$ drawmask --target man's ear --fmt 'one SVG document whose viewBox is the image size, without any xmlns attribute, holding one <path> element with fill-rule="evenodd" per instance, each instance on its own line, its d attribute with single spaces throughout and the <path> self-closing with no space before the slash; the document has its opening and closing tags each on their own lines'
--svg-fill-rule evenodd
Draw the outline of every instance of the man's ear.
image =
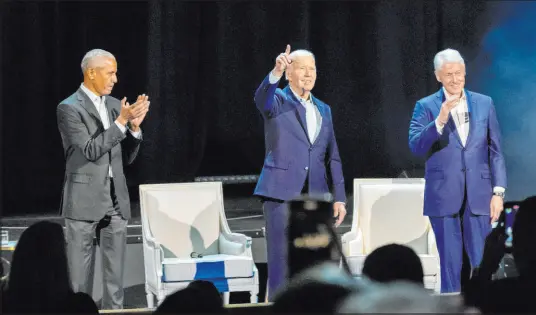
<svg viewBox="0 0 536 315">
<path fill-rule="evenodd" d="M 93 68 L 88 68 L 87 73 L 88 71 L 88 77 L 93 80 L 95 77 L 95 69 Z"/>
</svg>

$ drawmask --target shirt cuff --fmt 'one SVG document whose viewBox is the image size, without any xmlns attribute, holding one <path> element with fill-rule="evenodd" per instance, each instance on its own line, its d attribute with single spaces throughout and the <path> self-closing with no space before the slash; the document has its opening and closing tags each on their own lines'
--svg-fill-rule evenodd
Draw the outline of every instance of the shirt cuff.
<svg viewBox="0 0 536 315">
<path fill-rule="evenodd" d="M 493 192 L 496 193 L 503 193 L 505 192 L 505 188 L 500 186 L 496 186 L 493 188 Z"/>
<path fill-rule="evenodd" d="M 269 82 L 270 84 L 274 84 L 278 82 L 281 78 L 282 77 L 278 77 L 273 74 L 272 71 L 270 71 L 269 76 Z"/>
<path fill-rule="evenodd" d="M 129 130 L 132 136 L 138 139 L 142 138 L 141 137 L 141 127 L 140 130 L 135 132 L 130 129 Z"/>
<path fill-rule="evenodd" d="M 345 207 L 346 203 L 341 201 L 336 201 L 335 204 L 340 203 L 344 205 Z"/>
<path fill-rule="evenodd" d="M 123 125 L 118 122 L 117 121 L 116 119 L 115 123 L 121 131 L 121 132 L 125 133 L 127 128 L 125 128 L 127 127 Z"/>
<path fill-rule="evenodd" d="M 444 124 L 440 123 L 438 118 L 436 118 L 435 121 L 436 128 L 438 133 L 439 133 L 441 136 L 444 128 Z"/>
</svg>

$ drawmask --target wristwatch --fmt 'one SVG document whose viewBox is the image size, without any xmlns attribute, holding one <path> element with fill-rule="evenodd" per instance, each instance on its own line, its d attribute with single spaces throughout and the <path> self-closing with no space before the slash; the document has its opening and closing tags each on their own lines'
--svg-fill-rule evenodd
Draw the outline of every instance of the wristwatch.
<svg viewBox="0 0 536 315">
<path fill-rule="evenodd" d="M 503 192 L 493 192 L 494 197 L 495 196 L 498 196 L 502 198 L 503 200 L 505 197 L 505 193 Z"/>
</svg>

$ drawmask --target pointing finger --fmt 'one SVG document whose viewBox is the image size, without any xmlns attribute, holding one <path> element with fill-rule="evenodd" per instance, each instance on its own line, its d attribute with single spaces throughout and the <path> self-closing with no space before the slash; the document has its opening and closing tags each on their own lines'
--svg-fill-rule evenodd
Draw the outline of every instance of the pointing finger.
<svg viewBox="0 0 536 315">
<path fill-rule="evenodd" d="M 290 50 L 291 48 L 289 44 L 287 44 L 285 52 L 286 55 L 289 55 L 290 54 Z"/>
</svg>

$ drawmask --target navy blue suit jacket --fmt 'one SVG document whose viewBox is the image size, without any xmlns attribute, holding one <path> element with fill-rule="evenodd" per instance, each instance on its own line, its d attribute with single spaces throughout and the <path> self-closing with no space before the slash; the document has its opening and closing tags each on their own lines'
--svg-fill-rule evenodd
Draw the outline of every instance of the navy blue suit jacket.
<svg viewBox="0 0 536 315">
<path fill-rule="evenodd" d="M 277 87 L 278 83 L 270 84 L 268 75 L 257 89 L 254 98 L 257 107 L 264 119 L 265 144 L 266 154 L 262 171 L 255 190 L 255 195 L 287 201 L 300 195 L 306 179 L 309 175 L 309 193 L 314 194 L 330 193 L 328 182 L 331 184 L 334 201 L 346 202 L 344 183 L 341 161 L 335 137 L 330 106 L 312 96 L 312 101 L 319 111 L 322 118 L 321 129 L 313 144 L 309 141 L 305 116 L 305 108 L 299 101 L 288 86 L 282 90 Z"/>
<path fill-rule="evenodd" d="M 464 197 L 464 190 L 467 190 L 467 200 L 472 213 L 479 215 L 490 215 L 490 203 L 494 186 L 507 187 L 507 180 L 505 164 L 501 148 L 501 139 L 498 121 L 492 99 L 488 96 L 465 90 L 469 114 L 470 123 L 469 132 L 465 147 L 462 144 L 453 119 L 451 115 L 441 134 L 437 132 L 435 120 L 445 99 L 443 88 L 439 91 L 418 101 L 415 106 L 409 129 L 409 147 L 414 154 L 426 158 L 425 173 L 424 215 L 441 217 L 455 214 L 460 210 Z"/>
</svg>

